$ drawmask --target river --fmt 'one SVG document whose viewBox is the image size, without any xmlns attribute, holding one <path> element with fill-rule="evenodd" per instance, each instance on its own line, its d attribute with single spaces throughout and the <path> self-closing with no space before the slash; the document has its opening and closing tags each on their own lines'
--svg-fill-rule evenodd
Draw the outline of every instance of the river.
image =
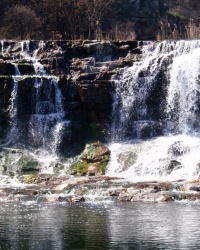
<svg viewBox="0 0 200 250">
<path fill-rule="evenodd" d="M 48 250 L 75 250 L 120 249 L 149 250 L 162 249 L 166 250 L 185 249 L 200 249 L 200 222 L 199 203 L 176 203 L 154 204 L 101 202 L 101 203 L 70 204 L 66 203 L 50 204 L 1 204 L 0 209 L 0 250 L 23 250 L 27 249 Z"/>
</svg>

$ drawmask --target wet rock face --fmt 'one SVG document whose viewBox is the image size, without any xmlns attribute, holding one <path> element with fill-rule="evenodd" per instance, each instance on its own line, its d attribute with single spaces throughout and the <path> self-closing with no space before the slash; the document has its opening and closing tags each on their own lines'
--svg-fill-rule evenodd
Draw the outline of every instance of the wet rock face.
<svg viewBox="0 0 200 250">
<path fill-rule="evenodd" d="M 9 124 L 10 118 L 9 113 L 9 109 L 11 94 L 13 86 L 13 80 L 11 77 L 7 76 L 0 76 L 0 141 L 1 139 L 4 140 L 5 138 L 5 136 L 9 128 Z"/>
<path fill-rule="evenodd" d="M 167 174 L 173 173 L 171 172 L 178 169 L 180 169 L 182 167 L 181 164 L 182 163 L 175 160 L 171 160 L 167 168 Z"/>
<path fill-rule="evenodd" d="M 35 77 L 38 73 L 44 75 L 39 67 L 35 67 L 31 58 L 35 58 L 43 68 L 47 75 L 60 77 L 58 82 L 63 98 L 63 103 L 66 119 L 70 120 L 72 132 L 70 136 L 70 144 L 77 142 L 76 148 L 78 148 L 79 154 L 84 148 L 85 142 L 93 140 L 101 140 L 105 141 L 109 138 L 112 113 L 113 96 L 114 88 L 112 80 L 112 76 L 122 69 L 128 66 L 132 66 L 133 62 L 141 57 L 141 52 L 137 42 L 133 41 L 121 42 L 80 41 L 31 41 L 27 42 L 7 41 L 1 41 L 0 64 L 0 140 L 5 138 L 6 131 L 10 129 L 9 124 L 10 121 L 9 112 L 11 101 L 11 94 L 13 89 L 14 81 L 13 75 L 20 74 L 18 93 L 18 115 L 24 119 L 22 123 L 29 119 L 29 116 L 35 113 L 35 105 L 33 99 L 35 95 L 36 89 L 34 85 Z M 30 56 L 24 59 L 24 53 L 26 53 Z M 43 83 L 48 85 L 44 78 Z M 65 146 L 59 145 L 64 150 Z"/>
</svg>

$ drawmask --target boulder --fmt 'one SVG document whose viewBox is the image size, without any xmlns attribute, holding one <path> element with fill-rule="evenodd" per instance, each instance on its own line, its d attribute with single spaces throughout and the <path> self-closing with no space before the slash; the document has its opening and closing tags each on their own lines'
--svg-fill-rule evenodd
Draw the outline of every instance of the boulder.
<svg viewBox="0 0 200 250">
<path fill-rule="evenodd" d="M 109 156 L 111 152 L 110 151 L 107 147 L 100 142 L 98 140 L 98 142 L 86 145 L 86 147 L 82 154 L 81 154 L 80 158 L 89 162 L 95 162 L 101 160 L 105 155 Z"/>
<path fill-rule="evenodd" d="M 136 162 L 137 158 L 137 154 L 134 152 L 122 152 L 124 153 L 120 153 L 118 157 L 118 162 L 119 162 L 121 167 L 121 171 L 125 171 L 126 170 L 130 167 Z"/>
<path fill-rule="evenodd" d="M 182 142 L 178 141 L 174 143 L 170 146 L 170 147 L 168 151 L 168 155 L 169 154 L 173 157 L 175 157 L 182 156 L 182 155 L 187 153 L 189 152 L 189 148 L 183 145 L 182 146 Z"/>
<path fill-rule="evenodd" d="M 171 172 L 178 169 L 182 167 L 181 162 L 179 162 L 175 160 L 171 160 L 168 166 L 166 172 L 168 173 L 166 174 L 171 174 Z"/>
<path fill-rule="evenodd" d="M 108 191 L 110 196 L 114 196 L 114 197 L 118 196 L 122 193 L 126 193 L 127 189 L 125 188 L 118 188 L 116 189 L 112 189 Z"/>
<path fill-rule="evenodd" d="M 162 195 L 158 197 L 155 201 L 158 202 L 163 202 L 174 201 L 174 199 L 171 195 L 167 194 L 162 194 Z"/>
<path fill-rule="evenodd" d="M 37 173 L 41 167 L 39 161 L 36 159 L 31 155 L 26 152 L 20 150 L 4 149 L 1 151 L 0 166 L 3 168 L 1 173 L 10 175 L 15 173 L 26 174 L 33 173 L 31 172 Z"/>
<path fill-rule="evenodd" d="M 71 167 L 74 172 L 79 176 L 90 175 L 96 175 L 100 174 L 101 175 L 105 173 L 105 168 L 109 160 L 110 156 L 110 150 L 104 145 L 100 142 L 98 140 L 98 142 L 86 145 L 85 149 L 77 161 L 73 163 Z"/>
<path fill-rule="evenodd" d="M 40 167 L 40 163 L 33 157 L 29 155 L 22 155 L 18 161 L 16 163 L 19 169 L 19 172 L 25 172 L 23 173 L 30 172 L 38 172 Z"/>
<path fill-rule="evenodd" d="M 64 171 L 65 167 L 62 163 L 56 162 L 58 163 L 52 164 L 53 166 L 53 172 L 56 174 L 62 173 Z"/>
<path fill-rule="evenodd" d="M 82 196 L 73 196 L 71 199 L 72 204 L 73 203 L 84 202 L 85 200 L 86 199 Z"/>
</svg>

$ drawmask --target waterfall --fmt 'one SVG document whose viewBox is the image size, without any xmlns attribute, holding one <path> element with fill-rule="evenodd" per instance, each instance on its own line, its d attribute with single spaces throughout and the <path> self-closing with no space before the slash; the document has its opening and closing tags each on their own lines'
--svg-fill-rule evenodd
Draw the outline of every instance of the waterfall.
<svg viewBox="0 0 200 250">
<path fill-rule="evenodd" d="M 132 67 L 125 69 L 123 73 L 114 77 L 115 87 L 115 92 L 113 110 L 112 141 L 114 142 L 110 146 L 112 153 L 112 159 L 108 169 L 107 174 L 114 174 L 134 178 L 144 178 L 156 179 L 168 176 L 170 178 L 191 178 L 199 174 L 199 167 L 200 159 L 199 155 L 200 141 L 200 103 L 199 99 L 200 95 L 200 40 L 194 40 L 192 41 L 176 41 L 148 42 L 141 44 L 142 55 L 142 59 L 134 62 Z"/>
<path fill-rule="evenodd" d="M 174 58 L 171 71 L 170 78 L 170 82 L 169 86 L 167 90 L 167 107 L 166 112 L 168 115 L 168 120 L 173 119 L 176 123 L 178 133 L 187 133 L 191 134 L 196 132 L 199 133 L 199 108 L 200 86 L 199 88 L 200 80 L 199 76 L 200 68 L 200 44 L 198 48 L 188 54 L 184 54 L 178 57 Z"/>
<path fill-rule="evenodd" d="M 44 45 L 42 41 L 39 42 L 39 46 L 38 49 L 35 49 L 32 56 L 30 54 L 30 41 L 22 41 L 21 44 L 21 51 L 20 56 L 22 60 L 25 59 L 26 61 L 30 61 L 33 65 L 34 69 L 36 75 L 43 75 L 43 76 L 47 75 L 45 70 L 44 69 L 43 65 L 38 61 L 37 55 L 39 50 L 43 50 L 44 49 Z"/>
<path fill-rule="evenodd" d="M 66 120 L 66 113 L 63 107 L 63 99 L 61 91 L 58 85 L 59 78 L 55 76 L 46 74 L 43 65 L 39 61 L 37 56 L 40 50 L 43 50 L 45 46 L 43 42 L 39 42 L 38 48 L 34 48 L 31 52 L 30 45 L 30 41 L 23 41 L 16 45 L 21 48 L 20 57 L 19 61 L 27 62 L 34 66 L 34 75 L 21 75 L 17 62 L 11 62 L 15 70 L 15 75 L 12 76 L 13 80 L 13 89 L 11 94 L 9 111 L 10 117 L 10 131 L 7 136 L 6 142 L 2 146 L 25 149 L 31 152 L 37 152 L 37 155 L 46 156 L 55 156 L 59 154 L 59 145 L 62 141 L 62 132 L 64 127 L 70 127 L 70 121 Z M 2 46 L 2 51 L 4 51 L 3 44 Z"/>
<path fill-rule="evenodd" d="M 34 82 L 34 86 L 35 92 L 32 97 L 36 106 L 32 108 L 36 111 L 31 115 L 28 126 L 29 135 L 29 139 L 35 147 L 40 148 L 47 151 L 51 154 L 55 154 L 59 142 L 57 139 L 59 133 L 61 129 L 60 124 L 62 124 L 65 115 L 62 104 L 62 97 L 60 89 L 58 87 L 58 79 L 55 77 L 47 80 L 42 78 L 36 78 Z"/>
<path fill-rule="evenodd" d="M 187 41 L 138 42 L 137 55 L 134 50 L 129 52 L 134 54 L 134 59 L 129 58 L 132 66 L 120 70 L 113 77 L 113 102 L 112 125 L 109 129 L 109 146 L 112 153 L 106 174 L 141 180 L 151 179 L 156 180 L 164 178 L 175 179 L 183 178 L 188 179 L 200 175 L 200 158 L 199 154 L 200 144 L 200 59 L 200 40 Z M 7 123 L 10 117 L 10 126 L 2 122 L 1 137 L 1 145 L 30 152 L 39 157 L 47 156 L 47 158 L 60 156 L 65 157 L 75 156 L 83 150 L 86 141 L 91 139 L 88 123 L 91 117 L 98 121 L 98 117 L 91 112 L 86 119 L 84 111 L 88 109 L 90 105 L 81 102 L 75 85 L 70 78 L 69 72 L 64 69 L 66 61 L 66 51 L 62 54 L 62 48 L 67 48 L 59 43 L 23 41 L 19 43 L 1 41 L 1 54 L 5 59 L 5 70 L 7 67 L 6 86 L 10 89 L 6 92 L 4 104 L 7 110 L 1 109 Z M 67 80 L 54 76 L 51 72 L 62 75 L 67 74 Z M 98 100 L 95 111 L 100 110 L 99 115 L 103 117 L 104 108 L 97 108 Z M 93 96 L 92 89 L 88 88 L 88 95 Z M 101 58 L 108 60 L 107 54 L 102 54 Z M 112 50 L 106 52 L 110 55 Z M 64 99 L 61 93 L 65 93 Z"/>
<path fill-rule="evenodd" d="M 183 132 L 187 133 L 196 127 L 198 123 L 198 112 L 199 108 L 198 98 L 200 89 L 198 88 L 199 78 L 200 41 L 181 41 L 175 42 L 165 41 L 160 43 L 150 42 L 144 44 L 142 48 L 143 54 L 143 60 L 135 62 L 133 66 L 127 69 L 116 79 L 114 79 L 116 88 L 115 100 L 113 110 L 114 117 L 113 128 L 114 140 L 121 140 L 129 138 L 136 138 L 151 137 L 165 133 L 163 126 L 167 129 L 166 134 L 171 130 L 177 133 Z"/>
</svg>

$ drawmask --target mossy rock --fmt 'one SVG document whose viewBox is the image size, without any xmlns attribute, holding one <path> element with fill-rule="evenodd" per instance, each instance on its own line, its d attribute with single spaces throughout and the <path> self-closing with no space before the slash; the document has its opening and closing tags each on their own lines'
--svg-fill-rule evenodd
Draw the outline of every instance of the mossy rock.
<svg viewBox="0 0 200 250">
<path fill-rule="evenodd" d="M 74 163 L 71 167 L 74 172 L 76 176 L 86 176 L 86 175 L 90 176 L 103 175 L 105 174 L 105 170 L 109 160 L 105 159 L 99 162 L 91 163 L 87 163 L 86 161 L 82 161 Z"/>
<path fill-rule="evenodd" d="M 83 176 L 87 175 L 91 176 L 98 175 L 103 175 L 105 174 L 105 170 L 110 158 L 110 150 L 100 142 L 96 142 L 96 143 L 86 145 L 85 149 L 78 160 L 77 160 L 72 164 L 71 168 L 74 174 L 78 176 Z"/>
<path fill-rule="evenodd" d="M 85 161 L 88 162 L 96 162 L 101 161 L 103 160 L 105 156 L 110 156 L 110 150 L 104 145 L 100 142 L 94 142 L 96 143 L 88 144 L 86 145 L 85 149 L 81 155 L 80 158 Z"/>
<path fill-rule="evenodd" d="M 38 172 L 40 167 L 40 165 L 38 161 L 32 157 L 28 155 L 22 155 L 18 161 L 17 160 L 17 165 L 20 172 Z"/>
<path fill-rule="evenodd" d="M 53 167 L 53 173 L 58 174 L 64 170 L 65 166 L 64 165 L 60 163 L 56 163 Z"/>
<path fill-rule="evenodd" d="M 177 9 L 171 9 L 167 11 L 167 13 L 170 17 L 171 16 L 175 18 L 178 18 L 182 20 L 188 20 L 188 17 L 183 13 L 182 13 Z"/>
<path fill-rule="evenodd" d="M 71 167 L 71 168 L 73 172 L 76 176 L 83 176 L 87 175 L 89 164 L 87 162 L 83 161 L 76 161 L 78 162 L 74 162 Z"/>
<path fill-rule="evenodd" d="M 38 176 L 34 174 L 30 174 L 32 175 L 24 175 L 22 178 L 24 183 L 29 184 L 38 184 Z"/>
</svg>

